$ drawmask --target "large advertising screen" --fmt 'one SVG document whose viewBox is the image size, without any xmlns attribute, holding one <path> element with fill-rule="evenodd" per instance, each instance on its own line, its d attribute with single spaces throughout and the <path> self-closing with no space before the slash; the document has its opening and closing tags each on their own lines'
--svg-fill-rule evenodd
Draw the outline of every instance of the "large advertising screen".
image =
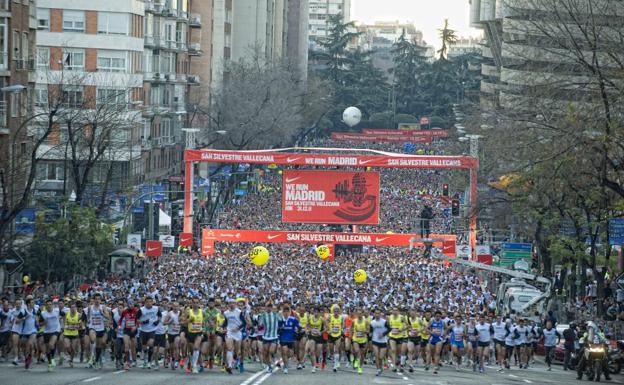
<svg viewBox="0 0 624 385">
<path fill-rule="evenodd" d="M 379 196 L 380 184 L 379 173 L 374 172 L 320 171 L 300 170 L 284 170 L 283 175 L 282 200 L 282 222 L 342 224 L 379 224 Z"/>
</svg>

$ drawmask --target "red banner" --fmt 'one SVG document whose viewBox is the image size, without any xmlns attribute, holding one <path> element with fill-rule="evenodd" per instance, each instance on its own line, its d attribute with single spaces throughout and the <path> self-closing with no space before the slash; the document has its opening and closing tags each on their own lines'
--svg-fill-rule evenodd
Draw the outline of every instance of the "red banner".
<svg viewBox="0 0 624 385">
<path fill-rule="evenodd" d="M 373 129 L 365 128 L 361 131 L 365 134 L 376 135 L 383 135 L 403 137 L 448 137 L 449 135 L 448 130 L 438 129 L 431 129 L 409 130 L 385 129 Z"/>
<path fill-rule="evenodd" d="M 359 233 L 308 232 L 291 231 L 235 230 L 212 229 L 202 229 L 202 239 L 214 241 L 215 242 L 242 242 L 265 243 L 326 244 L 356 244 L 378 246 L 392 246 L 409 247 L 410 245 L 417 246 L 424 246 L 423 242 L 419 240 L 421 236 L 414 234 Z M 443 247 L 445 243 L 455 242 L 457 236 L 444 234 L 432 234 L 429 239 L 436 240 L 432 245 L 436 247 Z"/>
<path fill-rule="evenodd" d="M 183 247 L 192 247 L 193 245 L 193 234 L 191 233 L 180 233 L 179 238 L 179 245 Z"/>
<path fill-rule="evenodd" d="M 162 242 L 153 240 L 147 240 L 146 243 L 146 251 L 145 255 L 149 257 L 158 257 L 162 256 Z"/>
<path fill-rule="evenodd" d="M 214 253 L 214 243 L 215 241 L 213 237 L 213 230 L 205 228 L 202 229 L 201 250 L 201 256 L 212 256 Z"/>
<path fill-rule="evenodd" d="M 282 200 L 282 222 L 311 223 L 352 224 L 379 224 L 379 173 L 372 172 L 318 171 L 302 170 L 283 170 Z"/>
<path fill-rule="evenodd" d="M 235 151 L 203 149 L 199 150 L 185 150 L 185 162 L 211 162 L 234 163 L 267 164 L 334 167 L 338 166 L 351 167 L 419 168 L 442 169 L 466 169 L 475 168 L 479 165 L 477 159 L 466 156 L 443 156 L 409 155 L 405 154 L 364 156 L 332 154 L 295 153 L 285 153 L 266 151 Z"/>
<path fill-rule="evenodd" d="M 405 135 L 401 136 L 397 135 L 378 134 L 360 133 L 351 133 L 333 132 L 331 135 L 332 140 L 344 142 L 354 142 L 399 143 L 409 142 L 412 143 L 432 143 L 432 136 Z"/>
</svg>

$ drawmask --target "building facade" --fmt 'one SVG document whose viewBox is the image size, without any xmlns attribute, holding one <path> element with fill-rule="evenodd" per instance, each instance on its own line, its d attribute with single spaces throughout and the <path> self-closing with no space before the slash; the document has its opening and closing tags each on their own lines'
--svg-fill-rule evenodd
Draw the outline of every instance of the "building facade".
<svg viewBox="0 0 624 385">
<path fill-rule="evenodd" d="M 482 39 L 477 37 L 459 37 L 457 41 L 449 46 L 447 56 L 450 59 L 460 56 L 468 54 L 472 54 L 481 55 L 482 51 Z"/>
<path fill-rule="evenodd" d="M 170 176 L 179 176 L 182 172 L 182 151 L 185 139 L 182 128 L 186 126 L 188 95 L 190 89 L 199 85 L 199 78 L 190 74 L 190 59 L 202 55 L 201 42 L 192 40 L 193 31 L 201 29 L 201 21 L 197 15 L 190 16 L 190 0 L 39 0 L 36 11 L 38 30 L 36 58 L 37 82 L 35 89 L 35 105 L 40 109 L 51 104 L 52 93 L 63 82 L 61 97 L 68 99 L 67 108 L 76 107 L 94 110 L 96 115 L 105 108 L 113 110 L 109 120 L 119 119 L 123 123 L 114 133 L 108 152 L 97 159 L 102 162 L 92 170 L 93 192 L 108 177 L 105 164 L 114 164 L 111 191 L 120 192 L 140 184 L 167 181 Z M 41 151 L 47 155 L 40 165 L 35 190 L 40 195 L 68 195 L 73 188 L 67 165 L 67 129 L 61 125 L 56 133 L 49 136 Z"/>
<path fill-rule="evenodd" d="M 24 176 L 29 172 L 29 158 L 31 146 L 28 136 L 27 119 L 32 113 L 35 77 L 34 67 L 35 45 L 37 22 L 35 15 L 36 9 L 33 1 L 28 0 L 19 2 L 8 0 L 0 0 L 0 89 L 0 154 L 0 171 L 2 175 L 0 189 L 0 203 L 4 197 L 2 191 L 7 191 L 9 207 L 21 196 L 25 180 Z"/>
<path fill-rule="evenodd" d="M 351 0 L 309 0 L 309 11 L 308 24 L 309 48 L 314 49 L 318 49 L 317 41 L 327 37 L 329 33 L 329 27 L 327 22 L 330 17 L 339 14 L 343 14 L 343 21 L 347 22 L 351 21 Z"/>
</svg>

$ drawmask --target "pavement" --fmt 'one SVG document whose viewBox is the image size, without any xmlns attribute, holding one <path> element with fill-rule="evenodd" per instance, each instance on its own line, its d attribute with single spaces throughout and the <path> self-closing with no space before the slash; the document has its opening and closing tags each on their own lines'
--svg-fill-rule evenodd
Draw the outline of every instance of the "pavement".
<svg viewBox="0 0 624 385">
<path fill-rule="evenodd" d="M 500 373 L 494 368 L 487 368 L 484 374 L 473 373 L 471 369 L 462 368 L 458 373 L 454 368 L 444 366 L 436 376 L 419 366 L 414 373 L 397 374 L 386 370 L 381 377 L 375 377 L 374 368 L 365 366 L 363 375 L 359 375 L 354 371 L 343 367 L 337 373 L 327 370 L 311 373 L 309 366 L 302 370 L 291 368 L 288 375 L 279 370 L 269 374 L 264 372 L 258 364 L 249 364 L 245 373 L 229 375 L 218 370 L 207 370 L 199 374 L 187 374 L 169 369 L 151 370 L 135 368 L 129 371 L 118 371 L 108 363 L 102 370 L 86 369 L 83 364 L 71 368 L 58 366 L 54 372 L 47 372 L 47 366 L 43 364 L 35 364 L 28 372 L 21 366 L 16 368 L 10 364 L 0 364 L 0 385 L 80 385 L 85 384 L 96 385 L 100 384 L 121 385 L 177 385 L 181 384 L 266 385 L 310 385 L 314 384 L 331 385 L 361 385 L 373 384 L 406 385 L 524 385 L 529 384 L 542 385 L 552 385 L 582 383 L 575 379 L 575 372 L 563 371 L 561 366 L 554 366 L 552 372 L 547 372 L 544 366 L 539 364 L 526 370 L 514 368 Z M 611 384 L 624 384 L 624 376 L 620 375 L 612 377 Z"/>
</svg>

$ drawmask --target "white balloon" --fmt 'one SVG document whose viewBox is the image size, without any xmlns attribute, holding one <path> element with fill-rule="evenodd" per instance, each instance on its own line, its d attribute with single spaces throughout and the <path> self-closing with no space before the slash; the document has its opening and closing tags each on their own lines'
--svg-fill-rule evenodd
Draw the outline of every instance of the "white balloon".
<svg viewBox="0 0 624 385">
<path fill-rule="evenodd" d="M 343 113 L 343 122 L 349 126 L 352 127 L 356 125 L 360 122 L 362 115 L 360 110 L 356 107 L 351 106 L 351 107 L 346 108 Z"/>
</svg>

